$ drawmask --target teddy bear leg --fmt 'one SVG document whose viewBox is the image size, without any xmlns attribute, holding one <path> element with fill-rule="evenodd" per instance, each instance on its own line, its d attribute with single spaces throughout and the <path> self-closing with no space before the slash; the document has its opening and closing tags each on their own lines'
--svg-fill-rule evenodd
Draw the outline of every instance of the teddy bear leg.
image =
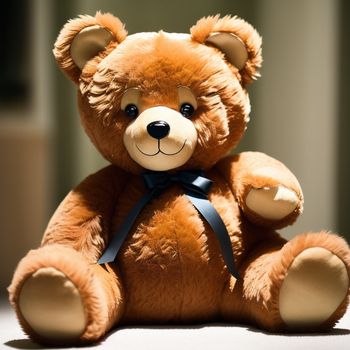
<svg viewBox="0 0 350 350">
<path fill-rule="evenodd" d="M 231 294 L 236 294 L 235 302 L 240 299 L 242 304 L 234 311 L 240 313 L 244 320 L 270 331 L 323 331 L 332 327 L 344 315 L 348 303 L 350 266 L 350 251 L 345 241 L 336 235 L 324 232 L 299 235 L 281 247 L 261 248 L 245 262 L 242 272 L 243 280 L 238 281 Z"/>
<path fill-rule="evenodd" d="M 270 331 L 275 331 L 283 328 L 283 321 L 280 316 L 276 294 L 277 286 L 274 279 L 271 279 L 269 275 L 276 260 L 278 260 L 280 255 L 280 251 L 285 242 L 277 237 L 274 241 L 261 245 L 249 253 L 248 258 L 244 261 L 239 269 L 239 273 L 241 278 L 237 280 L 232 276 L 230 282 L 224 290 L 224 294 L 222 300 L 221 313 L 225 321 L 250 324 Z"/>
<path fill-rule="evenodd" d="M 275 266 L 272 276 L 277 277 L 281 273 L 284 277 L 279 290 L 279 307 L 281 318 L 289 330 L 325 330 L 330 328 L 342 317 L 345 312 L 348 301 L 349 291 L 350 261 L 350 251 L 345 242 L 339 236 L 324 232 L 317 234 L 309 234 L 297 236 L 282 249 L 282 258 L 280 266 Z"/>
<path fill-rule="evenodd" d="M 117 277 L 112 269 L 108 267 L 104 268 L 96 264 L 89 264 L 80 253 L 72 249 L 58 245 L 50 245 L 30 252 L 20 263 L 16 271 L 11 285 L 9 289 L 11 302 L 15 309 L 20 322 L 26 333 L 34 340 L 38 342 L 53 345 L 61 344 L 68 345 L 91 342 L 98 340 L 120 319 L 123 308 L 123 299 L 120 285 Z"/>
</svg>

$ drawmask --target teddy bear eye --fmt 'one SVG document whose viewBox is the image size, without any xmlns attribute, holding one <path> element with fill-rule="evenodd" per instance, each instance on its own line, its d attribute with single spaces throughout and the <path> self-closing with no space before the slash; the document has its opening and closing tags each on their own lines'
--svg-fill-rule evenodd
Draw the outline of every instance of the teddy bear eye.
<svg viewBox="0 0 350 350">
<path fill-rule="evenodd" d="M 189 103 L 183 103 L 180 108 L 180 112 L 184 117 L 189 118 L 194 114 L 195 110 L 193 106 Z"/>
<path fill-rule="evenodd" d="M 139 112 L 137 106 L 134 104 L 128 104 L 125 108 L 125 110 L 124 110 L 127 116 L 131 118 L 136 118 L 138 116 Z"/>
</svg>

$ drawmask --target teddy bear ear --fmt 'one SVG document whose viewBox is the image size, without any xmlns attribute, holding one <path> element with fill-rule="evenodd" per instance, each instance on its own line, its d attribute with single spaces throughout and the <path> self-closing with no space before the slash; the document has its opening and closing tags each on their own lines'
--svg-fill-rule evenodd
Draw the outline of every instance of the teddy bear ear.
<svg viewBox="0 0 350 350">
<path fill-rule="evenodd" d="M 262 41 L 260 36 L 252 26 L 243 20 L 237 17 L 226 16 L 221 19 L 219 15 L 202 18 L 190 29 L 192 39 L 202 44 L 213 46 L 223 52 L 228 62 L 238 69 L 242 77 L 243 85 L 248 83 L 260 76 L 258 71 L 261 66 L 262 61 L 261 48 Z"/>
<path fill-rule="evenodd" d="M 117 18 L 110 14 L 97 12 L 95 17 L 89 16 L 81 16 L 68 22 L 62 29 L 55 43 L 53 52 L 56 60 L 61 69 L 67 74 L 70 79 L 77 83 L 83 68 L 87 62 L 98 55 L 102 55 L 106 56 L 110 51 L 108 48 L 123 41 L 126 37 L 127 33 L 122 22 Z"/>
</svg>

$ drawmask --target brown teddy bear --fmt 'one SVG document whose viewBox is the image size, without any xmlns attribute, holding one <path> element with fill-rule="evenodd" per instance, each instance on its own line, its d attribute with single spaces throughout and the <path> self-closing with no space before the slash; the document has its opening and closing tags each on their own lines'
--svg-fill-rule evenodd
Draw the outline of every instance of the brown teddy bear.
<svg viewBox="0 0 350 350">
<path fill-rule="evenodd" d="M 282 163 L 259 152 L 246 152 L 233 156 L 226 156 L 240 141 L 248 124 L 250 108 L 247 85 L 257 78 L 261 60 L 261 38 L 249 24 L 236 17 L 210 17 L 199 20 L 187 34 L 165 33 L 140 33 L 128 36 L 121 21 L 109 14 L 97 13 L 95 17 L 82 16 L 67 23 L 58 38 L 53 51 L 59 66 L 77 86 L 81 121 L 92 142 L 111 165 L 88 177 L 66 197 L 50 221 L 40 248 L 32 251 L 19 263 L 9 290 L 11 300 L 23 329 L 37 342 L 52 344 L 72 344 L 97 341 L 110 329 L 120 324 L 186 323 L 216 321 L 243 322 L 271 331 L 323 331 L 331 328 L 346 310 L 349 292 L 350 254 L 346 241 L 334 234 L 323 232 L 302 234 L 287 242 L 274 230 L 292 224 L 303 210 L 303 195 L 297 179 Z"/>
</svg>

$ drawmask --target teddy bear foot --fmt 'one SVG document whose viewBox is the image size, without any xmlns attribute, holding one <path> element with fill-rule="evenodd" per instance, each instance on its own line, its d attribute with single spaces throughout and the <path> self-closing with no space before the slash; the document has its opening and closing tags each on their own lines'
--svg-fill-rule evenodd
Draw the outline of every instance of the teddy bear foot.
<svg viewBox="0 0 350 350">
<path fill-rule="evenodd" d="M 77 288 L 69 278 L 62 272 L 52 267 L 40 268 L 27 279 L 22 288 L 19 297 L 19 308 L 21 313 L 34 332 L 41 337 L 48 339 L 58 339 L 67 342 L 77 339 L 83 334 L 87 323 L 84 308 L 80 294 Z"/>
<path fill-rule="evenodd" d="M 118 279 L 113 270 L 108 267 L 104 268 L 97 264 L 91 263 L 80 253 L 71 248 L 55 244 L 51 244 L 29 252 L 20 262 L 9 288 L 10 300 L 15 310 L 24 331 L 36 342 L 49 345 L 78 345 L 91 343 L 100 339 L 121 317 L 123 310 L 122 306 L 123 300 Z"/>
<path fill-rule="evenodd" d="M 313 330 L 322 328 L 322 325 L 335 313 L 346 297 L 349 287 L 349 278 L 345 264 L 340 258 L 325 248 L 317 247 L 313 247 L 304 250 L 296 257 L 288 270 L 280 290 L 279 299 L 279 306 L 281 318 L 290 330 Z"/>
</svg>

